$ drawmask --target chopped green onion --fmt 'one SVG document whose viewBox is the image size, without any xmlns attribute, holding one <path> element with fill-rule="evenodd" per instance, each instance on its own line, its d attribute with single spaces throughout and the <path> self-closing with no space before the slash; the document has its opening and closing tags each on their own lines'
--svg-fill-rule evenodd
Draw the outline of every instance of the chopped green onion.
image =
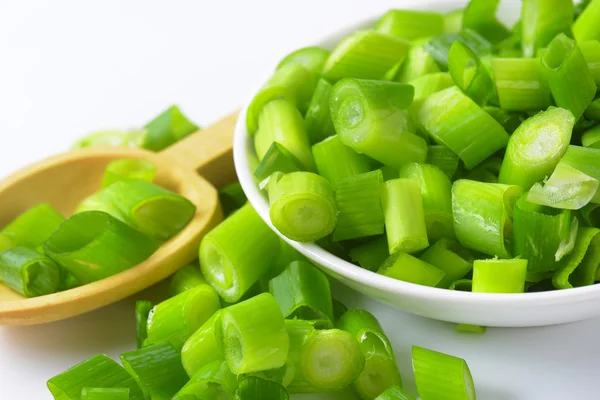
<svg viewBox="0 0 600 400">
<path fill-rule="evenodd" d="M 376 273 L 392 278 L 420 285 L 436 287 L 445 276 L 445 272 L 424 261 L 403 252 L 397 252 L 388 257 L 380 267 Z"/>
<path fill-rule="evenodd" d="M 290 172 L 301 171 L 303 168 L 297 158 L 282 145 L 277 142 L 273 142 L 268 150 L 263 157 L 257 169 L 255 170 L 254 175 L 259 181 L 262 181 L 270 176 L 275 172 L 289 173 Z"/>
<path fill-rule="evenodd" d="M 223 187 L 219 188 L 219 200 L 223 209 L 223 212 L 226 218 L 235 211 L 243 206 L 247 201 L 247 199 L 239 182 L 234 182 Z"/>
<path fill-rule="evenodd" d="M 135 308 L 136 330 L 136 343 L 138 349 L 142 348 L 147 337 L 147 323 L 149 315 L 153 307 L 154 307 L 151 301 L 136 301 Z"/>
<path fill-rule="evenodd" d="M 364 30 L 356 32 L 342 40 L 333 51 L 330 57 L 326 62 L 322 72 L 323 77 L 331 81 L 335 81 L 345 78 L 374 79 L 382 79 L 393 67 L 404 59 L 410 47 L 410 41 L 371 30 Z"/>
<path fill-rule="evenodd" d="M 484 326 L 475 325 L 469 324 L 457 324 L 454 330 L 457 332 L 468 333 L 473 333 L 482 334 L 486 332 L 487 328 Z"/>
<path fill-rule="evenodd" d="M 597 23 L 600 19 L 600 4 L 597 0 L 588 2 L 588 3 L 573 25 L 573 32 L 575 39 L 579 42 L 587 40 L 600 40 L 600 28 Z"/>
<path fill-rule="evenodd" d="M 570 210 L 560 210 L 531 203 L 527 201 L 527 194 L 523 194 L 515 203 L 513 225 L 513 236 L 514 254 L 528 260 L 528 272 L 545 272 L 555 270 L 561 257 L 560 250 L 562 243 L 568 240 L 571 232 L 571 222 L 572 218 Z"/>
<path fill-rule="evenodd" d="M 415 400 L 415 398 L 409 394 L 404 391 L 400 386 L 396 385 L 395 386 L 391 386 L 385 390 L 382 394 L 378 396 L 375 400 Z"/>
<path fill-rule="evenodd" d="M 385 182 L 381 188 L 381 203 L 384 211 L 386 232 L 389 246 L 389 253 L 393 254 L 400 251 L 409 252 L 417 252 L 424 249 L 429 246 L 420 182 L 412 179 L 396 179 Z"/>
<path fill-rule="evenodd" d="M 353 334 L 337 329 L 318 330 L 308 337 L 302 347 L 297 365 L 295 366 L 296 374 L 293 381 L 288 388 L 291 393 L 321 392 L 340 390 L 354 382 L 362 372 L 365 362 L 360 346 Z"/>
<path fill-rule="evenodd" d="M 237 385 L 237 378 L 230 370 L 226 362 L 218 360 L 204 365 L 195 373 L 187 384 L 178 392 L 177 396 L 190 395 L 194 395 L 196 399 L 205 400 L 231 400 Z"/>
<path fill-rule="evenodd" d="M 364 155 L 357 152 L 343 143 L 338 135 L 334 135 L 312 146 L 312 153 L 318 173 L 329 181 L 334 188 L 339 182 L 345 178 L 368 172 L 371 169 L 369 159 Z M 281 171 L 284 172 L 293 172 L 291 171 Z"/>
<path fill-rule="evenodd" d="M 414 88 L 414 99 L 408 110 L 413 119 L 419 127 L 419 131 L 423 130 L 420 123 L 420 120 L 418 119 L 419 111 L 425 101 L 429 96 L 442 90 L 453 86 L 454 84 L 452 78 L 449 73 L 434 73 L 415 78 L 409 82 Z"/>
<path fill-rule="evenodd" d="M 157 343 L 168 340 L 177 345 L 180 346 L 218 310 L 220 309 L 220 301 L 214 289 L 207 285 L 199 285 L 189 290 L 179 294 L 164 301 L 155 306 L 151 311 L 149 315 L 147 329 L 148 337 L 145 344 L 150 344 Z"/>
<path fill-rule="evenodd" d="M 412 179 L 417 181 L 420 185 L 423 208 L 427 233 L 430 240 L 434 241 L 441 238 L 455 238 L 452 214 L 452 183 L 446 174 L 440 169 L 432 165 L 416 163 L 407 163 L 400 169 L 399 174 L 400 178 Z"/>
<path fill-rule="evenodd" d="M 161 151 L 190 134 L 199 130 L 199 127 L 189 120 L 176 105 L 170 107 L 151 121 L 146 124 L 144 128 L 146 132 L 141 146 L 149 150 L 156 151 Z"/>
<path fill-rule="evenodd" d="M 233 400 L 288 400 L 289 396 L 286 390 L 283 386 L 276 382 L 271 381 L 252 376 L 246 377 L 239 383 L 234 395 Z"/>
<path fill-rule="evenodd" d="M 276 69 L 280 69 L 283 68 L 289 64 L 299 64 L 306 68 L 306 69 L 319 75 L 326 61 L 330 55 L 330 51 L 320 47 L 314 46 L 312 47 L 308 47 L 302 48 L 291 53 L 286 56 L 281 60 Z"/>
<path fill-rule="evenodd" d="M 547 46 L 558 34 L 563 33 L 570 34 L 574 16 L 574 9 L 572 0 L 523 0 L 521 20 L 522 18 L 521 29 L 522 35 L 521 40 L 523 53 L 525 57 L 534 57 L 538 50 Z"/>
<path fill-rule="evenodd" d="M 561 160 L 550 177 L 544 184 L 536 183 L 531 189 L 527 198 L 529 202 L 550 207 L 574 210 L 580 209 L 591 201 L 597 192 L 600 183 L 597 178 L 592 177 L 562 161 Z"/>
<path fill-rule="evenodd" d="M 372 399 L 379 395 L 387 388 L 393 385 L 403 385 L 397 366 L 392 346 L 375 317 L 367 311 L 354 309 L 346 312 L 339 320 L 338 327 L 354 335 L 358 341 L 365 359 L 365 365 L 361 373 L 352 385 L 362 399 Z"/>
<path fill-rule="evenodd" d="M 58 265 L 51 259 L 33 250 L 23 247 L 16 247 L 0 253 L 0 280 L 8 287 L 27 297 L 32 297 L 41 296 L 57 292 L 59 288 L 61 271 Z"/>
<path fill-rule="evenodd" d="M 198 264 L 188 264 L 177 271 L 173 276 L 171 280 L 171 295 L 174 296 L 184 292 L 202 284 L 206 284 L 208 283 L 201 273 Z"/>
<path fill-rule="evenodd" d="M 574 168 L 595 179 L 600 181 L 600 149 L 598 149 L 587 147 L 575 146 L 571 145 L 563 158 L 562 162 Z M 596 191 L 595 195 L 591 201 L 595 203 L 600 203 L 600 191 Z"/>
<path fill-rule="evenodd" d="M 317 83 L 317 74 L 309 70 L 300 64 L 292 62 L 285 65 L 277 69 L 266 84 L 254 97 L 248 108 L 246 120 L 247 131 L 250 135 L 254 135 L 259 127 L 259 118 L 267 104 L 277 99 L 281 99 L 285 100 L 298 109 L 301 114 L 305 111 L 312 96 L 315 87 Z"/>
<path fill-rule="evenodd" d="M 152 183 L 141 180 L 128 180 L 116 182 L 96 193 L 82 202 L 78 208 L 77 212 L 90 211 L 103 211 L 124 222 L 153 238 L 159 240 L 167 240 L 176 234 L 188 224 L 196 212 L 196 206 L 186 198 Z"/>
<path fill-rule="evenodd" d="M 600 149 L 600 125 L 599 125 L 587 131 L 582 135 L 581 139 L 583 147 L 588 147 L 598 149 Z"/>
<path fill-rule="evenodd" d="M 451 150 L 447 147 L 442 145 L 430 145 L 428 149 L 426 163 L 433 165 L 437 167 L 442 170 L 451 180 L 458 168 L 459 160 L 458 156 Z"/>
<path fill-rule="evenodd" d="M 431 95 L 423 104 L 419 112 L 419 121 L 427 132 L 439 143 L 445 145 L 455 152 L 465 164 L 467 168 L 471 169 L 499 150 L 507 145 L 509 137 L 503 127 L 492 117 L 456 87 L 452 87 Z"/>
<path fill-rule="evenodd" d="M 496 16 L 497 9 L 501 0 L 471 0 L 464 11 L 463 18 L 463 29 L 472 29 L 480 34 L 492 43 L 498 43 L 510 36 L 510 30 L 499 21 Z"/>
<path fill-rule="evenodd" d="M 473 276 L 472 291 L 484 293 L 523 293 L 525 289 L 525 285 L 528 261 L 525 259 L 511 259 L 509 260 L 491 259 L 485 260 L 475 260 L 473 266 Z"/>
<path fill-rule="evenodd" d="M 27 247 L 32 249 L 36 249 L 42 245 L 65 219 L 63 215 L 56 211 L 49 203 L 41 203 L 29 209 L 20 215 L 7 226 L 3 228 L 0 234 L 5 243 L 0 250 L 15 247 Z"/>
<path fill-rule="evenodd" d="M 199 253 L 200 265 L 204 277 L 224 300 L 231 302 L 236 302 L 257 282 L 259 278 L 273 266 L 273 257 L 264 257 L 274 248 L 279 247 L 279 240 L 277 236 L 262 220 L 249 203 L 240 209 L 206 235 L 201 242 Z"/>
<path fill-rule="evenodd" d="M 283 314 L 284 318 L 310 320 L 328 321 L 331 325 L 334 319 L 331 297 L 330 283 L 326 275 L 307 261 L 294 261 L 279 275 L 269 281 L 269 291 L 273 296 L 277 302 Z"/>
<path fill-rule="evenodd" d="M 591 74 L 593 78 L 596 83 L 596 85 L 600 87 L 600 40 L 589 40 L 582 42 L 578 42 L 578 45 L 581 51 L 583 56 L 586 61 Z"/>
<path fill-rule="evenodd" d="M 476 394 L 472 377 L 467 364 L 464 359 L 445 354 L 416 346 L 412 346 L 412 361 L 416 384 L 422 400 L 440 400 L 444 399 L 451 400 L 475 400 Z"/>
<path fill-rule="evenodd" d="M 460 243 L 467 248 L 493 256 L 505 258 L 510 258 L 508 242 L 512 231 L 512 224 L 511 219 L 514 202 L 522 192 L 520 186 L 478 182 L 464 179 L 455 182 L 452 189 L 453 197 L 453 211 L 455 232 Z"/>
<path fill-rule="evenodd" d="M 129 400 L 130 398 L 129 394 L 130 390 L 127 388 L 83 388 L 81 394 L 81 400 Z"/>
<path fill-rule="evenodd" d="M 412 80 L 425 75 L 441 72 L 434 58 L 425 50 L 424 45 L 413 45 L 410 49 L 406 58 L 402 64 L 398 73 L 394 80 L 403 83 L 408 83 Z"/>
<path fill-rule="evenodd" d="M 151 256 L 158 247 L 158 243 L 142 233 L 135 230 L 124 223 L 103 212 L 95 211 L 90 211 L 77 214 L 64 221 L 48 239 L 44 244 L 44 250 L 47 255 L 73 275 L 83 284 L 102 279 L 126 270 L 144 261 Z"/>
<path fill-rule="evenodd" d="M 580 117 L 595 97 L 596 91 L 596 84 L 580 49 L 574 41 L 563 34 L 559 34 L 548 46 L 541 58 L 542 74 L 549 86 L 557 106 L 570 110 L 577 120 Z M 566 0 L 571 4 L 570 0 Z"/>
<path fill-rule="evenodd" d="M 118 364 L 113 360 L 105 355 L 96 355 L 87 360 L 48 380 L 47 385 L 55 399 L 80 399 L 81 394 L 83 389 L 87 387 L 114 388 L 125 388 L 129 389 L 129 400 L 145 400 L 145 397 L 134 378 Z"/>
<path fill-rule="evenodd" d="M 565 289 L 575 287 L 585 286 L 593 284 L 595 280 L 598 280 L 597 273 L 600 262 L 600 229 L 587 227 L 580 227 L 577 234 L 577 237 L 573 251 L 561 261 L 559 268 L 555 271 L 552 277 L 553 286 L 558 289 Z"/>
<path fill-rule="evenodd" d="M 403 163 L 413 161 L 421 162 L 425 160 L 427 151 L 427 145 L 425 140 L 415 134 L 416 129 L 410 116 L 405 110 L 412 102 L 414 91 L 412 86 L 400 83 L 351 79 L 343 79 L 333 87 L 330 100 L 331 110 L 334 125 L 342 142 L 358 152 L 363 153 L 388 166 L 399 168 Z"/>
<path fill-rule="evenodd" d="M 465 44 L 459 41 L 455 41 L 451 47 L 448 54 L 448 68 L 453 80 L 458 87 L 477 104 L 482 104 L 493 95 L 494 85 L 491 77 L 487 69 L 476 54 Z"/>
<path fill-rule="evenodd" d="M 517 112 L 508 112 L 498 107 L 492 106 L 484 106 L 484 110 L 493 117 L 496 121 L 500 123 L 509 134 L 511 134 L 523 123 L 526 118 L 524 114 Z"/>
<path fill-rule="evenodd" d="M 336 226 L 338 209 L 335 201 L 334 190 L 326 179 L 318 175 L 308 172 L 294 172 L 283 176 L 277 181 L 269 185 L 270 218 L 274 226 L 285 236 L 295 241 L 308 242 L 318 240 L 330 234 Z"/>
<path fill-rule="evenodd" d="M 333 86 L 330 82 L 325 79 L 321 78 L 318 82 L 304 118 L 307 133 L 311 144 L 319 142 L 336 133 L 333 124 L 329 107 L 329 103 L 330 93 Z"/>
<path fill-rule="evenodd" d="M 224 356 L 221 339 L 221 325 L 222 309 L 212 315 L 207 321 L 188 338 L 183 347 L 181 352 L 182 364 L 189 377 L 194 377 L 202 367 L 216 361 L 224 361 Z"/>
<path fill-rule="evenodd" d="M 581 208 L 580 212 L 585 222 L 589 226 L 596 227 L 600 227 L 600 204 L 591 203 Z"/>
<path fill-rule="evenodd" d="M 382 33 L 405 39 L 411 40 L 438 35 L 444 33 L 444 16 L 438 12 L 434 12 L 417 10 L 405 10 L 393 9 L 388 11 L 385 15 L 381 17 L 375 26 L 375 30 Z"/>
<path fill-rule="evenodd" d="M 301 391 L 308 386 L 306 382 L 302 380 L 301 375 L 302 373 L 300 363 L 303 347 L 310 337 L 315 333 L 316 329 L 312 321 L 307 321 L 296 319 L 288 319 L 284 321 L 290 341 L 290 346 L 287 358 L 286 363 L 282 368 L 272 371 L 268 371 L 267 377 L 280 383 L 291 391 Z M 293 381 L 298 378 L 295 383 Z M 296 390 L 294 386 L 298 387 Z"/>
<path fill-rule="evenodd" d="M 473 269 L 473 257 L 469 251 L 456 242 L 446 239 L 441 239 L 428 248 L 419 258 L 429 264 L 445 272 L 445 276 L 436 286 L 442 288 L 448 288 L 454 282 L 466 276 Z"/>
<path fill-rule="evenodd" d="M 550 90 L 542 74 L 541 65 L 539 59 L 531 58 L 492 58 L 492 67 L 494 79 L 500 105 L 502 109 L 512 111 L 537 111 L 547 109 L 552 103 L 552 99 Z"/>
<path fill-rule="evenodd" d="M 575 119 L 570 111 L 560 108 L 550 107 L 547 111 L 541 112 L 526 120 L 513 134 L 509 140 L 499 177 L 499 183 L 518 185 L 527 190 L 537 182 L 550 175 L 566 152 L 570 142 Z"/>
<path fill-rule="evenodd" d="M 90 147 L 140 147 L 146 134 L 146 129 L 130 129 L 128 130 L 121 130 L 101 131 L 90 134 L 74 143 L 72 147 L 74 149 Z"/>
<path fill-rule="evenodd" d="M 458 33 L 462 30 L 463 22 L 464 9 L 460 8 L 462 9 L 457 9 L 449 12 L 444 15 L 444 33 Z"/>
<path fill-rule="evenodd" d="M 352 260 L 357 263 L 363 268 L 375 272 L 389 256 L 389 248 L 386 235 L 384 235 L 356 247 L 350 250 L 349 255 Z"/>
<path fill-rule="evenodd" d="M 304 170 L 313 170 L 314 166 L 308 137 L 302 116 L 296 108 L 289 102 L 284 99 L 277 99 L 268 103 L 264 106 L 259 119 L 260 130 L 255 137 L 255 148 L 260 161 L 262 160 L 271 146 L 275 142 L 279 143 L 287 150 L 294 155 L 301 164 Z"/>
<path fill-rule="evenodd" d="M 470 29 L 466 29 L 459 32 L 454 32 L 446 33 L 436 36 L 429 40 L 425 46 L 425 48 L 444 70 L 448 68 L 448 60 L 450 49 L 454 43 L 454 42 L 459 41 L 468 46 L 478 57 L 492 52 L 492 44 L 476 32 Z"/>
<path fill-rule="evenodd" d="M 585 118 L 586 118 L 593 121 L 599 122 L 600 120 L 600 98 L 599 98 L 592 101 L 584 113 Z"/>
<path fill-rule="evenodd" d="M 380 189 L 383 182 L 383 176 L 381 170 L 376 170 L 345 178 L 337 183 L 335 193 L 335 197 L 339 212 L 337 224 L 332 236 L 334 241 L 346 240 L 382 234 L 384 233 L 384 216 L 380 199 Z M 339 158 L 338 152 L 335 159 Z"/>
<path fill-rule="evenodd" d="M 145 395 L 153 399 L 163 399 L 168 400 L 184 386 L 189 379 L 181 363 L 181 355 L 179 350 L 171 344 L 167 342 L 163 342 L 129 352 L 125 353 L 120 356 L 121 361 L 124 367 L 137 381 Z"/>
<path fill-rule="evenodd" d="M 138 159 L 123 159 L 113 161 L 108 164 L 105 171 L 101 186 L 104 188 L 118 181 L 132 179 L 136 179 L 152 182 L 156 174 L 156 166 L 148 160 Z"/>
<path fill-rule="evenodd" d="M 224 309 L 222 313 L 222 330 L 225 358 L 232 372 L 237 375 L 282 367 L 286 361 L 290 344 L 289 338 L 285 327 L 283 315 L 274 297 L 266 292 L 250 299 Z"/>
<path fill-rule="evenodd" d="M 471 292 L 472 290 L 472 279 L 459 279 L 451 284 L 449 287 L 449 290 L 455 290 L 460 291 Z"/>
<path fill-rule="evenodd" d="M 71 274 L 63 270 L 61 270 L 60 278 L 59 291 L 64 291 L 72 289 L 81 286 L 81 283 Z"/>
</svg>

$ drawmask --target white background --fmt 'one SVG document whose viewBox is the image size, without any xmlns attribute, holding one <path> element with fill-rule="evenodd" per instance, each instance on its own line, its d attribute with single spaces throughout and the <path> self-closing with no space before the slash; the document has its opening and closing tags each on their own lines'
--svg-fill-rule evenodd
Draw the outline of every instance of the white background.
<svg viewBox="0 0 600 400">
<path fill-rule="evenodd" d="M 392 7 L 410 6 L 420 1 L 280 0 L 233 1 L 67 0 L 0 0 L 0 175 L 4 175 L 37 159 L 66 150 L 73 141 L 91 130 L 140 126 L 171 104 L 178 103 L 195 122 L 206 125 L 241 105 L 268 75 L 277 60 L 288 51 L 313 42 L 343 26 Z M 338 296 L 353 306 L 366 307 L 376 314 L 392 339 L 407 388 L 413 389 L 409 354 L 412 343 L 465 357 L 475 378 L 480 400 L 597 399 L 600 354 L 597 337 L 600 332 L 600 319 L 556 327 L 523 329 L 490 329 L 483 337 L 454 333 L 452 325 L 420 318 L 392 310 L 343 288 L 337 288 Z M 0 327 L 0 399 L 49 399 L 45 384 L 48 378 L 94 354 L 105 353 L 113 357 L 134 348 L 133 300 L 131 299 L 80 317 L 36 327 Z"/>
</svg>

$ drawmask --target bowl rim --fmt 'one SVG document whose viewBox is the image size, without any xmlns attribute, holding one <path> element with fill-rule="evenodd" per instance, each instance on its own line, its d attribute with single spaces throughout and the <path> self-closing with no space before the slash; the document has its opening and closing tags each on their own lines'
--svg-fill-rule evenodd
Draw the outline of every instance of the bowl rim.
<svg viewBox="0 0 600 400">
<path fill-rule="evenodd" d="M 570 303 L 600 299 L 600 285 L 593 285 L 562 290 L 560 289 L 542 292 L 507 294 L 465 292 L 419 285 L 384 276 L 368 270 L 335 256 L 313 243 L 302 243 L 291 240 L 284 236 L 272 225 L 269 215 L 269 208 L 266 196 L 259 188 L 249 167 L 250 159 L 247 155 L 254 154 L 254 148 L 246 128 L 246 116 L 251 97 L 242 109 L 235 127 L 233 150 L 235 169 L 242 188 L 252 206 L 267 225 L 284 240 L 302 254 L 325 269 L 354 282 L 367 285 L 373 288 L 390 293 L 424 299 L 464 303 L 480 303 L 486 305 L 508 305 L 524 307 L 539 306 L 541 302 L 547 305 Z M 316 45 L 330 45 L 348 33 L 356 30 L 375 20 L 375 15 L 345 26 L 324 37 Z M 441 2 L 445 9 L 452 9 L 465 4 L 455 1 Z M 417 8 L 428 9 L 427 5 L 423 4 Z"/>
</svg>

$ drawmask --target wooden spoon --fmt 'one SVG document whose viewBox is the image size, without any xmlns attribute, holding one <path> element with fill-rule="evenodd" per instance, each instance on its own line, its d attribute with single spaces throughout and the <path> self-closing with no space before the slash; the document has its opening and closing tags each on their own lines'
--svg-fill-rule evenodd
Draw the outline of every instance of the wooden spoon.
<svg viewBox="0 0 600 400">
<path fill-rule="evenodd" d="M 49 203 L 65 215 L 70 215 L 82 200 L 99 189 L 105 167 L 110 161 L 126 158 L 141 158 L 149 160 L 157 166 L 156 183 L 185 197 L 198 207 L 194 218 L 181 232 L 164 244 L 146 261 L 128 270 L 102 280 L 70 290 L 40 297 L 26 298 L 6 287 L 0 283 L 0 325 L 31 325 L 63 319 L 90 311 L 125 298 L 164 279 L 186 264 L 197 258 L 200 239 L 223 218 L 216 187 L 236 180 L 232 156 L 232 140 L 237 115 L 237 111 L 206 129 L 192 134 L 160 153 L 156 153 L 136 148 L 89 148 L 73 151 L 52 157 L 29 166 L 0 181 L 0 227 L 5 226 L 16 217 L 31 207 L 43 202 Z"/>
</svg>

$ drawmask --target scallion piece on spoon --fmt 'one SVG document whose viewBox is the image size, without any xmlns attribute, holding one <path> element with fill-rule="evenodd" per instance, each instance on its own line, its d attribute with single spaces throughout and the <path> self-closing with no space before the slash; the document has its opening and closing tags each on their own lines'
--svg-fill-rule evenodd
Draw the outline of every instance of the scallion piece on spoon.
<svg viewBox="0 0 600 400">
<path fill-rule="evenodd" d="M 58 265 L 51 259 L 33 250 L 23 247 L 16 247 L 0 253 L 0 281 L 10 288 L 27 297 L 32 297 L 41 296 L 57 292 L 59 288 L 61 271 Z"/>
<path fill-rule="evenodd" d="M 20 215 L 8 225 L 1 230 L 0 235 L 5 238 L 6 243 L 4 247 L 8 248 L 20 246 L 35 249 L 39 248 L 65 219 L 63 215 L 47 203 L 41 203 L 29 209 Z"/>
<path fill-rule="evenodd" d="M 101 186 L 104 188 L 118 181 L 132 179 L 137 180 L 141 180 L 149 182 L 153 181 L 157 171 L 156 166 L 148 160 L 138 159 L 124 159 L 112 161 L 107 165 Z"/>
</svg>

